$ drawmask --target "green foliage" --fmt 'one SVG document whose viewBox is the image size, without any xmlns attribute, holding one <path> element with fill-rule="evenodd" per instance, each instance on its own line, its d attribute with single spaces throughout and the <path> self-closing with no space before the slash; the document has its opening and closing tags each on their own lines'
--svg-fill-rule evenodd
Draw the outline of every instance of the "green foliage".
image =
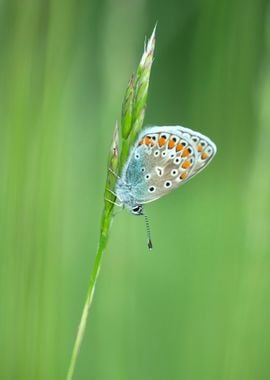
<svg viewBox="0 0 270 380">
<path fill-rule="evenodd" d="M 65 378 L 89 278 L 89 271 L 93 267 L 99 238 L 101 209 L 112 128 L 115 120 L 119 118 L 119 141 L 122 137 L 119 113 L 128 78 L 140 56 L 142 41 L 158 19 L 158 38 L 144 124 L 163 125 L 179 124 L 209 135 L 218 146 L 218 153 L 208 169 L 177 191 L 147 206 L 155 249 L 150 256 L 145 245 L 145 227 L 141 219 L 119 211 L 110 235 L 74 379 L 115 380 L 246 380 L 269 379 L 270 261 L 269 249 L 270 181 L 268 146 L 270 138 L 270 87 L 269 2 L 265 0 L 173 1 L 164 2 L 151 0 L 115 2 L 58 0 L 49 2 L 42 0 L 11 1 L 2 0 L 0 10 L 1 49 L 0 73 L 0 378 L 4 380 L 59 380 Z M 120 171 L 121 141 L 118 154 L 111 148 L 111 165 Z M 108 202 L 106 212 L 111 212 Z"/>
</svg>

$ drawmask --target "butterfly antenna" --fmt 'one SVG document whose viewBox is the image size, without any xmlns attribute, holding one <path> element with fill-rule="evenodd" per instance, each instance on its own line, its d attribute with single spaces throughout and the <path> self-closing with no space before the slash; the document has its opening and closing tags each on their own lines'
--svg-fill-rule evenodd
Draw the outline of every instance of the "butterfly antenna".
<svg viewBox="0 0 270 380">
<path fill-rule="evenodd" d="M 151 237 L 150 228 L 148 216 L 145 213 L 144 215 L 146 227 L 147 236 L 148 242 L 147 244 L 150 251 L 151 251 L 153 247 Z"/>
</svg>

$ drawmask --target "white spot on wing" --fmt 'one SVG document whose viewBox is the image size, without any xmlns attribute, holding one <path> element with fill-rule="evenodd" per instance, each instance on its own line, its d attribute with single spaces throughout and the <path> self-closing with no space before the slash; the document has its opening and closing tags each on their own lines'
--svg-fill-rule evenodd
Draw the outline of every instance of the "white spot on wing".
<svg viewBox="0 0 270 380">
<path fill-rule="evenodd" d="M 170 188 L 172 186 L 172 182 L 170 181 L 165 181 L 164 184 L 165 189 L 166 188 Z"/>
<path fill-rule="evenodd" d="M 148 192 L 150 193 L 154 193 L 156 191 L 156 187 L 155 186 L 151 186 L 148 188 Z"/>
</svg>

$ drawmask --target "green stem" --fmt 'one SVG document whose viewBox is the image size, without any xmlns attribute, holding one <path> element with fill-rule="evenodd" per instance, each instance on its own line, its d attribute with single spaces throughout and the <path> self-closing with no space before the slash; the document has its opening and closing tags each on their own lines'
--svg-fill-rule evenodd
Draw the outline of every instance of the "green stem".
<svg viewBox="0 0 270 380">
<path fill-rule="evenodd" d="M 105 189 L 105 197 L 106 201 L 102 217 L 99 245 L 92 272 L 88 289 L 87 295 L 79 325 L 67 375 L 67 380 L 72 380 L 76 363 L 77 362 L 80 348 L 85 332 L 88 314 L 91 306 L 97 279 L 101 266 L 101 262 L 108 239 L 114 205 L 113 204 L 115 197 L 108 193 L 107 189 L 114 190 L 115 186 L 116 178 L 111 172 L 121 173 L 121 170 L 128 156 L 130 150 L 142 127 L 144 117 L 150 74 L 151 68 L 153 60 L 153 56 L 155 43 L 155 27 L 152 34 L 147 44 L 142 57 L 135 77 L 130 80 L 123 103 L 122 110 L 121 126 L 122 140 L 122 149 L 119 161 L 119 139 L 118 124 L 116 124 L 113 136 L 113 142 L 109 154 L 107 179 Z"/>
<path fill-rule="evenodd" d="M 105 206 L 103 212 L 101 225 L 100 238 L 97 252 L 92 272 L 85 302 L 75 341 L 71 358 L 67 376 L 67 380 L 72 380 L 76 363 L 78 358 L 79 353 L 81 344 L 84 336 L 87 320 L 88 314 L 91 306 L 97 280 L 101 265 L 102 258 L 105 250 L 108 239 L 111 223 L 112 209 Z"/>
</svg>

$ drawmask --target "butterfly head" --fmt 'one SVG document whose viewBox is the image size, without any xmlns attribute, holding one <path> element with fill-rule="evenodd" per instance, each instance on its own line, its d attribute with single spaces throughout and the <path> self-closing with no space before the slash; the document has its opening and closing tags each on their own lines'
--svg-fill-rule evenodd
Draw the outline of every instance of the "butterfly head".
<svg viewBox="0 0 270 380">
<path fill-rule="evenodd" d="M 133 206 L 130 210 L 133 215 L 143 215 L 143 206 L 140 204 L 136 204 L 138 205 Z"/>
</svg>

